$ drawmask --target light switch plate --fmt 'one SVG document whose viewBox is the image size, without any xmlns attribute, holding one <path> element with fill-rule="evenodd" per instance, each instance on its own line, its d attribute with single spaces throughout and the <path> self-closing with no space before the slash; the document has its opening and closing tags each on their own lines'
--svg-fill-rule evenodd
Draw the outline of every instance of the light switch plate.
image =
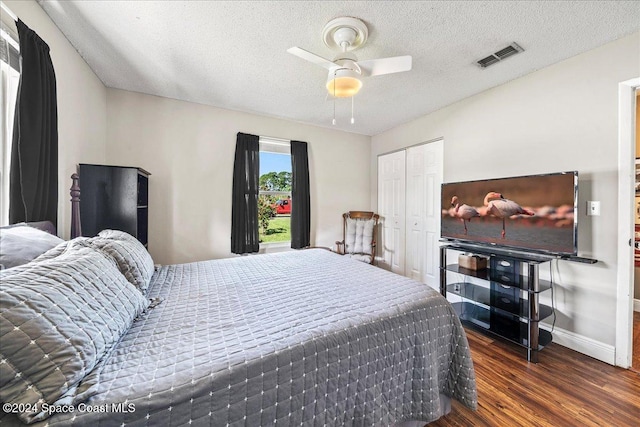
<svg viewBox="0 0 640 427">
<path fill-rule="evenodd" d="M 599 216 L 600 214 L 600 202 L 598 201 L 587 201 L 587 215 L 590 216 Z"/>
</svg>

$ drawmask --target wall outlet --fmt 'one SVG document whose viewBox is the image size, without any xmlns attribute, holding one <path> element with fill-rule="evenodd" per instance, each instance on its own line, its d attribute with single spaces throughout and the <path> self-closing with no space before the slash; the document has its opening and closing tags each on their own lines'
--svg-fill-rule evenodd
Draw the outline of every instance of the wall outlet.
<svg viewBox="0 0 640 427">
<path fill-rule="evenodd" d="M 598 201 L 587 201 L 587 215 L 590 216 L 599 216 L 600 214 L 600 202 Z"/>
</svg>

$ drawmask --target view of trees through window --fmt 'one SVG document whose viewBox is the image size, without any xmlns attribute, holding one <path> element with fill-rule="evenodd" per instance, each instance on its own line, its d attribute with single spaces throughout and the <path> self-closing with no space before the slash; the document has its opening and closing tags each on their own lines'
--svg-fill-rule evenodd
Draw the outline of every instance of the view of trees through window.
<svg viewBox="0 0 640 427">
<path fill-rule="evenodd" d="M 289 154 L 276 153 L 260 151 L 260 160 L 259 196 L 258 203 L 259 237 L 261 243 L 287 242 L 291 240 L 290 226 L 291 210 L 292 205 L 291 194 L 292 175 L 291 170 L 291 158 Z"/>
</svg>

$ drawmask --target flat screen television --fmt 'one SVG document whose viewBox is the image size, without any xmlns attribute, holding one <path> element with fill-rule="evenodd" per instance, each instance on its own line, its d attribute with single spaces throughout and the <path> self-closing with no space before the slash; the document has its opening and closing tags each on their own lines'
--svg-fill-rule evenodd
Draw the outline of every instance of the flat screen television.
<svg viewBox="0 0 640 427">
<path fill-rule="evenodd" d="M 487 245 L 507 249 L 543 253 L 560 256 L 577 256 L 577 207 L 578 173 L 573 171 L 549 174 L 449 183 L 443 183 L 441 192 L 442 202 L 441 237 L 446 240 L 472 244 Z"/>
</svg>

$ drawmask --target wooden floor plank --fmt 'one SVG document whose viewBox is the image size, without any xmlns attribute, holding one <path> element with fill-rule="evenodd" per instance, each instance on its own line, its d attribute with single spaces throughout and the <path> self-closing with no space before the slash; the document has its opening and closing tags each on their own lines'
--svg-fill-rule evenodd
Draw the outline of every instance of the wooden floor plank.
<svg viewBox="0 0 640 427">
<path fill-rule="evenodd" d="M 640 373 L 615 367 L 553 343 L 539 353 L 539 364 L 527 363 L 520 348 L 509 343 L 489 337 L 480 333 L 466 329 L 473 358 L 477 380 L 479 407 L 477 411 L 473 411 L 454 401 L 451 413 L 428 426 L 520 426 L 524 427 L 593 426 L 639 427 L 640 423 Z"/>
</svg>

